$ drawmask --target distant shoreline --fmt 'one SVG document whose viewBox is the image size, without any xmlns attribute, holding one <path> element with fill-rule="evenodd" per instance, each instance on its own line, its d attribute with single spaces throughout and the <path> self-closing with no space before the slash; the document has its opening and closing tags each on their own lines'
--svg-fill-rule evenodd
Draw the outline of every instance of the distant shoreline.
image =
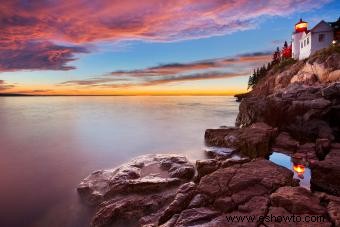
<svg viewBox="0 0 340 227">
<path fill-rule="evenodd" d="M 117 96 L 118 97 L 129 97 L 133 96 L 133 97 L 137 96 L 152 97 L 183 97 L 187 96 L 188 97 L 199 96 L 204 97 L 202 96 L 210 97 L 219 96 L 219 97 L 223 96 L 228 97 L 234 97 L 234 95 L 43 95 L 25 94 L 1 94 L 0 92 L 0 97 L 54 97 L 58 96 L 65 97 L 70 96 L 70 97 L 74 96 L 78 96 L 91 97 L 91 96 L 96 97 L 96 96 L 103 97 Z"/>
</svg>

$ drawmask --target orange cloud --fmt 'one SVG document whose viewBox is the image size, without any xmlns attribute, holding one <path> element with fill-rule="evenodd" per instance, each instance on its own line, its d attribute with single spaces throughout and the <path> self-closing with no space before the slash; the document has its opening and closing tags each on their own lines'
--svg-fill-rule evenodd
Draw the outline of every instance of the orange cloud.
<svg viewBox="0 0 340 227">
<path fill-rule="evenodd" d="M 78 80 L 66 81 L 58 85 L 60 86 L 97 87 L 106 88 L 123 88 L 141 86 L 150 86 L 177 82 L 181 82 L 199 80 L 204 80 L 228 78 L 247 75 L 253 67 L 266 63 L 271 59 L 271 55 L 265 52 L 263 53 L 258 53 L 246 54 L 229 58 L 211 59 L 202 61 L 186 63 L 177 63 L 161 65 L 154 67 L 143 69 L 128 71 L 115 71 L 105 75 L 83 80 Z"/>
<path fill-rule="evenodd" d="M 3 60 L 0 64 L 0 71 L 28 69 L 39 69 L 68 70 L 73 68 L 65 65 L 70 61 L 74 60 L 74 54 L 87 51 L 82 47 L 74 47 L 75 44 L 82 45 L 92 42 L 107 40 L 111 41 L 132 39 L 158 41 L 171 41 L 198 38 L 226 34 L 255 27 L 260 16 L 286 15 L 295 11 L 306 11 L 320 6 L 330 0 L 323 0 L 318 1 L 310 0 L 284 0 L 280 1 L 260 0 L 255 2 L 251 0 L 232 1 L 210 0 L 147 0 L 143 1 L 133 0 L 77 0 L 57 1 L 37 0 L 33 1 L 11 0 L 2 0 L 0 6 L 0 58 L 9 53 L 13 61 Z M 56 42 L 68 43 L 72 46 L 54 44 Z M 40 56 L 31 60 L 32 55 Z M 31 44 L 39 49 L 30 48 Z"/>
<path fill-rule="evenodd" d="M 4 80 L 0 80 L 0 91 L 3 91 L 11 89 L 15 87 L 15 85 L 7 84 Z"/>
</svg>

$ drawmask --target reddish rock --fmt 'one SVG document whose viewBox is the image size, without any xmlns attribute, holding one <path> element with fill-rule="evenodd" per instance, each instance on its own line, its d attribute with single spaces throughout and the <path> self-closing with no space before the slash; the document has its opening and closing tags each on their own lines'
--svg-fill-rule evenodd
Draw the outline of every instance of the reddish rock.
<svg viewBox="0 0 340 227">
<path fill-rule="evenodd" d="M 297 149 L 299 145 L 299 142 L 294 139 L 286 132 L 281 132 L 278 137 L 276 137 L 273 147 L 274 150 L 282 150 L 286 151 L 295 152 Z"/>
<path fill-rule="evenodd" d="M 332 142 L 328 139 L 324 138 L 320 138 L 316 140 L 316 153 L 317 157 L 321 160 L 323 160 L 328 153 L 330 149 L 331 143 Z"/>
<path fill-rule="evenodd" d="M 330 201 L 327 207 L 328 211 L 328 213 L 332 221 L 336 227 L 339 227 L 340 225 L 340 201 Z"/>
<path fill-rule="evenodd" d="M 209 223 L 209 222 L 220 214 L 219 212 L 213 210 L 208 208 L 203 207 L 201 208 L 195 208 L 184 210 L 180 215 L 175 225 L 176 227 L 193 226 L 197 225 L 195 226 L 201 225 L 205 223 Z"/>
<path fill-rule="evenodd" d="M 198 194 L 196 195 L 195 195 L 193 199 L 191 201 L 188 206 L 188 208 L 194 208 L 203 207 L 207 205 L 208 205 L 209 201 L 209 197 L 203 194 Z"/>
<path fill-rule="evenodd" d="M 305 214 L 322 215 L 326 215 L 326 209 L 320 205 L 320 201 L 318 197 L 314 196 L 310 191 L 304 188 L 300 187 L 281 187 L 274 193 L 270 197 L 272 206 L 277 207 L 283 207 L 288 211 L 293 214 Z"/>
<path fill-rule="evenodd" d="M 220 163 L 215 159 L 209 159 L 205 160 L 197 160 L 196 163 L 196 167 L 198 174 L 199 178 L 203 177 L 203 176 L 213 172 L 218 169 Z"/>
<path fill-rule="evenodd" d="M 230 148 L 233 150 L 239 151 L 242 154 L 247 156 L 251 158 L 262 157 L 268 157 L 271 151 L 270 148 L 272 141 L 276 136 L 277 130 L 264 123 L 255 123 L 250 126 L 245 128 L 214 129 L 210 129 L 206 130 L 205 137 L 206 143 L 211 146 L 220 146 Z"/>
<path fill-rule="evenodd" d="M 270 207 L 266 217 L 263 222 L 265 226 L 272 227 L 330 227 L 332 226 L 330 222 L 325 218 L 321 217 L 317 215 L 303 214 L 296 215 L 289 212 L 283 208 L 281 207 Z M 312 220 L 317 220 L 318 217 L 319 221 L 314 222 L 310 221 L 309 222 L 305 222 L 305 220 L 309 221 L 311 217 L 316 218 Z"/>
<path fill-rule="evenodd" d="M 236 205 L 232 199 L 231 197 L 227 196 L 225 197 L 221 197 L 215 200 L 214 205 L 215 208 L 223 212 L 231 212 L 236 206 Z"/>
<path fill-rule="evenodd" d="M 195 172 L 195 168 L 184 156 L 174 155 L 144 155 L 146 156 L 141 156 L 117 168 L 113 169 L 96 171 L 82 181 L 77 189 L 80 195 L 91 203 L 95 204 L 114 196 L 121 194 L 136 192 L 136 193 L 148 191 L 149 192 L 158 191 L 180 185 L 182 183 L 191 179 Z M 168 163 L 165 166 L 164 163 Z"/>
<path fill-rule="evenodd" d="M 198 190 L 203 193 L 213 197 L 216 197 L 220 195 L 228 193 L 228 187 L 227 187 L 230 180 L 234 175 L 237 170 L 236 168 L 222 168 L 224 169 L 219 169 L 216 171 L 201 178 L 201 179 L 198 186 Z"/>
<path fill-rule="evenodd" d="M 313 188 L 319 190 L 327 192 L 331 194 L 340 196 L 340 149 L 331 149 L 331 150 L 324 160 L 315 162 L 311 167 L 311 183 Z"/>
<path fill-rule="evenodd" d="M 179 213 L 187 207 L 192 199 L 196 193 L 196 186 L 194 183 L 190 182 L 183 185 L 179 188 L 176 194 L 175 198 L 164 211 L 161 215 L 158 222 L 159 225 L 164 223 L 168 221 L 175 214 Z"/>
</svg>

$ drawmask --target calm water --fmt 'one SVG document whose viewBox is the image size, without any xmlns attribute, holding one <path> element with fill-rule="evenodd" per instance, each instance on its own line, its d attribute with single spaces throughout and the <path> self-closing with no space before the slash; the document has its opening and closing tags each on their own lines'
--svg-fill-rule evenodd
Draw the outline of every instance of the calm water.
<svg viewBox="0 0 340 227">
<path fill-rule="evenodd" d="M 203 138 L 205 129 L 225 125 L 233 125 L 238 111 L 238 105 L 232 97 L 0 97 L 0 216 L 0 226 L 86 226 L 89 221 L 87 206 L 81 205 L 75 189 L 80 181 L 95 169 L 110 168 L 120 164 L 136 156 L 149 153 L 172 153 L 183 154 L 192 159 L 203 158 Z"/>
<path fill-rule="evenodd" d="M 296 163 L 293 162 L 292 158 L 288 155 L 282 153 L 276 152 L 272 152 L 274 153 L 270 156 L 270 160 L 275 163 L 282 166 L 292 170 L 294 172 L 294 176 L 293 177 L 300 180 L 300 186 L 306 188 L 306 189 L 310 189 L 311 170 L 307 167 L 307 166 Z"/>
</svg>

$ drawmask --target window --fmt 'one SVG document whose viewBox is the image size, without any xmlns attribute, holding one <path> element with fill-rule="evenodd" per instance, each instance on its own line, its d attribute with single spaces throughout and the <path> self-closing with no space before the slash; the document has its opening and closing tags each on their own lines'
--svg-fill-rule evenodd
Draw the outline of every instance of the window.
<svg viewBox="0 0 340 227">
<path fill-rule="evenodd" d="M 309 36 L 307 39 L 307 45 L 309 45 Z"/>
<path fill-rule="evenodd" d="M 318 36 L 319 42 L 323 42 L 325 37 L 325 35 L 323 34 L 319 34 L 319 38 Z"/>
<path fill-rule="evenodd" d="M 303 48 L 303 42 L 301 42 L 301 48 Z"/>
<path fill-rule="evenodd" d="M 304 46 L 306 46 L 306 40 L 304 40 Z"/>
</svg>

